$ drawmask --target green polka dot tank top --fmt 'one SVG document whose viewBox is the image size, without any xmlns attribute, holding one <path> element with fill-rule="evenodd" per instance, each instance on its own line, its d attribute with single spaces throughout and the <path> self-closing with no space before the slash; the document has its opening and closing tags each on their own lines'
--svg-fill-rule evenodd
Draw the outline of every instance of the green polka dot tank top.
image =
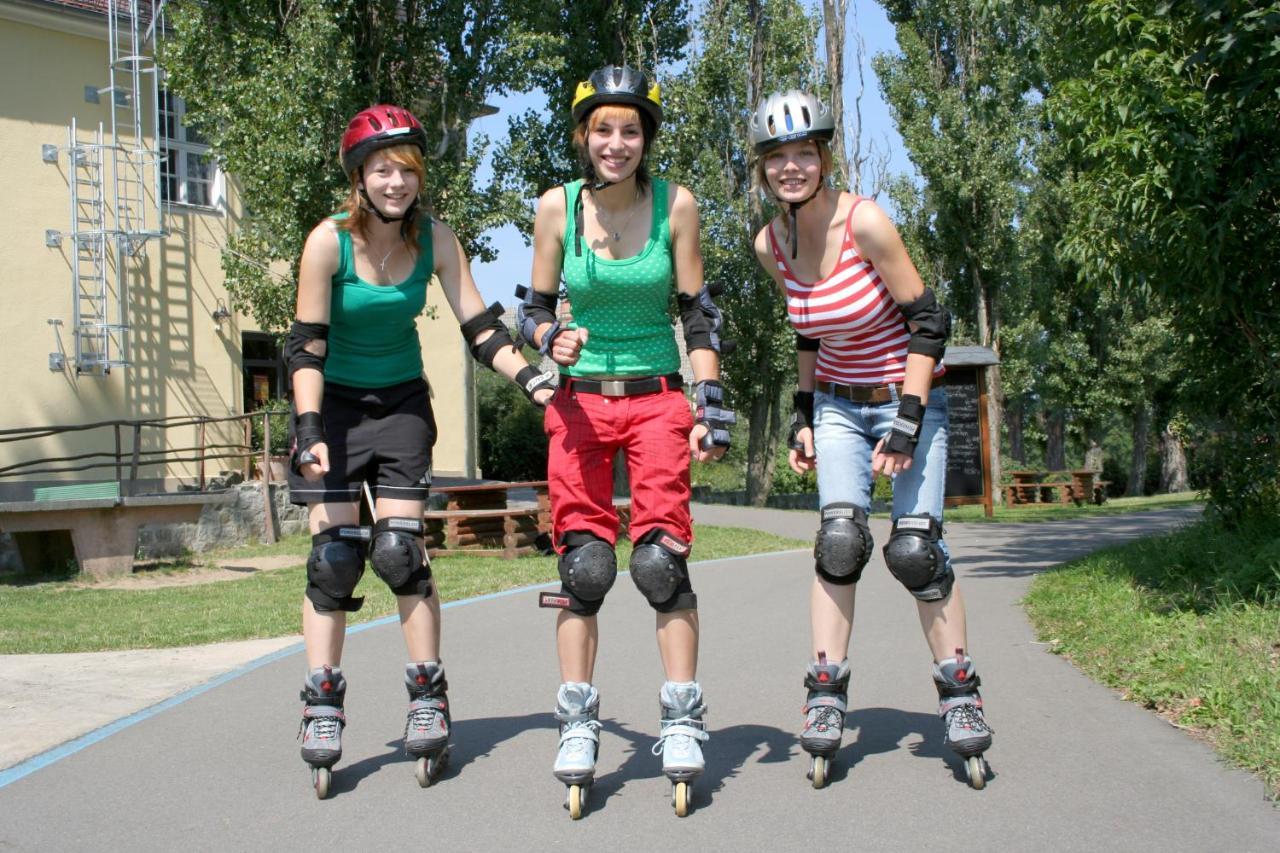
<svg viewBox="0 0 1280 853">
<path fill-rule="evenodd" d="M 585 327 L 590 335 L 577 363 L 561 371 L 576 377 L 609 376 L 618 377 L 663 375 L 679 371 L 679 356 L 669 311 L 673 272 L 670 230 L 667 213 L 668 183 L 660 180 L 652 180 L 653 210 L 649 239 L 638 255 L 617 261 L 598 257 L 583 240 L 581 257 L 575 255 L 575 205 L 584 183 L 580 180 L 565 185 L 567 211 L 563 252 L 563 274 L 574 320 L 569 328 Z"/>
</svg>

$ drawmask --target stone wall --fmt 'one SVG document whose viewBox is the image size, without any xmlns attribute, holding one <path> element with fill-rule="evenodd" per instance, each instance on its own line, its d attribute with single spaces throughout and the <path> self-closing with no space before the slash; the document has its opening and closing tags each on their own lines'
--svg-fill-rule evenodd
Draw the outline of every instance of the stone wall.
<svg viewBox="0 0 1280 853">
<path fill-rule="evenodd" d="M 230 547 L 263 540 L 265 536 L 265 515 L 261 482 L 254 481 L 231 486 L 230 490 L 237 496 L 234 504 L 204 506 L 199 522 L 183 524 L 144 525 L 139 531 L 137 557 L 147 559 L 175 556 L 189 552 L 198 553 L 212 549 Z M 280 483 L 271 486 L 273 516 L 278 535 L 282 537 L 308 531 L 307 508 L 289 504 L 289 491 L 287 485 Z"/>
</svg>

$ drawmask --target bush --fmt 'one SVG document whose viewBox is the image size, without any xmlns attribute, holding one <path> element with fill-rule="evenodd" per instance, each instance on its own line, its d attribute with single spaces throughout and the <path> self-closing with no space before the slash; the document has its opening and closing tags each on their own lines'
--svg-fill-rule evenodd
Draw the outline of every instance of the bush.
<svg viewBox="0 0 1280 853">
<path fill-rule="evenodd" d="M 271 428 L 271 455 L 281 456 L 289 453 L 289 438 L 288 434 L 290 407 L 288 399 L 273 398 L 256 411 L 251 421 L 251 433 L 252 451 L 260 453 L 263 448 L 263 421 L 262 412 L 270 412 Z"/>
<path fill-rule="evenodd" d="M 484 369 L 477 374 L 477 401 L 479 432 L 479 465 L 485 477 L 509 481 L 544 480 L 547 476 L 547 439 L 543 426 L 543 412 L 531 403 L 517 387 L 500 375 Z"/>
</svg>

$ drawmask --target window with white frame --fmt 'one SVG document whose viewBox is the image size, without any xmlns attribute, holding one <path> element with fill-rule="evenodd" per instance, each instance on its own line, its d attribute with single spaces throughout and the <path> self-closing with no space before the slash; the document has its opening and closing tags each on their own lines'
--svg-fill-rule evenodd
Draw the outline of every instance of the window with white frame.
<svg viewBox="0 0 1280 853">
<path fill-rule="evenodd" d="M 204 207 L 216 207 L 220 202 L 220 175 L 215 163 L 209 155 L 210 147 L 198 133 L 184 124 L 185 105 L 181 98 L 162 89 L 160 96 L 161 145 L 163 157 L 161 168 L 161 194 L 164 202 Z"/>
</svg>

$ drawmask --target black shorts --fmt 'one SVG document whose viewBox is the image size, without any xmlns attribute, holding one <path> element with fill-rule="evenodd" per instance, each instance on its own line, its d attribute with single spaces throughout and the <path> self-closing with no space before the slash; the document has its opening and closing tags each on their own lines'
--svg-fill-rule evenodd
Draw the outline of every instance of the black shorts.
<svg viewBox="0 0 1280 853">
<path fill-rule="evenodd" d="M 288 478 L 292 504 L 303 505 L 316 503 L 359 502 L 363 483 L 370 483 L 376 497 L 426 501 L 431 482 L 432 451 L 437 435 L 427 382 L 422 377 L 412 380 L 383 388 L 360 388 L 325 382 L 321 413 L 329 451 L 330 471 L 317 481 L 309 481 L 290 470 Z M 290 447 L 294 440 L 292 423 L 290 429 Z"/>
</svg>

